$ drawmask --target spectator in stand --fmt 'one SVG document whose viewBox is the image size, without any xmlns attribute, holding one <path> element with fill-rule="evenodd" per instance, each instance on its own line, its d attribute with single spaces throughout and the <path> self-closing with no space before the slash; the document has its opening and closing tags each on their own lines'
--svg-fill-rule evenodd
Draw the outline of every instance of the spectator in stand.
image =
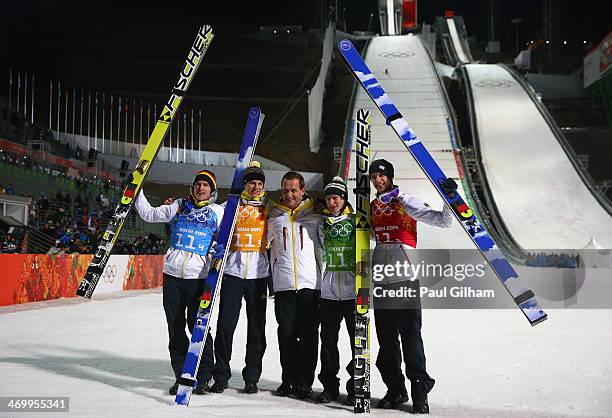
<svg viewBox="0 0 612 418">
<path fill-rule="evenodd" d="M 2 185 L 0 185 L 0 194 L 6 194 L 6 191 Z"/>
<path fill-rule="evenodd" d="M 7 253 L 11 254 L 18 253 L 19 247 L 19 241 L 15 239 L 15 237 L 10 233 L 6 233 L 2 232 L 0 236 L 0 253 Z"/>
<path fill-rule="evenodd" d="M 77 208 L 78 208 L 82 207 L 84 203 L 82 197 L 80 190 L 78 193 L 77 191 L 77 195 L 74 201 L 75 210 Z"/>
<path fill-rule="evenodd" d="M 39 197 L 37 205 L 39 209 L 39 217 L 42 222 L 46 221 L 48 216 L 49 208 L 50 206 L 49 201 L 45 192 L 42 192 Z"/>
<path fill-rule="evenodd" d="M 110 207 L 110 204 L 109 199 L 105 194 L 101 193 L 101 198 L 102 208 L 106 209 Z"/>
<path fill-rule="evenodd" d="M 71 197 L 69 193 L 66 193 L 65 197 L 64 198 L 64 204 L 66 209 L 69 210 L 71 209 L 72 201 Z"/>
</svg>

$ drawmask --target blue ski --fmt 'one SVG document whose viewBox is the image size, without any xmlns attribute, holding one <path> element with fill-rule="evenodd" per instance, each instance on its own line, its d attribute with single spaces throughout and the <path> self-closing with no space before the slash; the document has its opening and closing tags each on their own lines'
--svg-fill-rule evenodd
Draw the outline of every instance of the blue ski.
<svg viewBox="0 0 612 418">
<path fill-rule="evenodd" d="M 525 287 L 516 272 L 457 191 L 457 186 L 453 179 L 448 179 L 386 93 L 349 40 L 342 40 L 338 45 L 343 59 L 348 68 L 373 101 L 396 133 L 447 204 L 452 210 L 455 216 L 473 241 L 532 326 L 537 324 L 547 319 L 547 315 L 537 302 L 533 291 Z"/>
<path fill-rule="evenodd" d="M 226 250 L 222 259 L 213 259 L 206 281 L 204 292 L 202 296 L 184 365 L 179 381 L 179 386 L 174 403 L 188 406 L 193 389 L 197 386 L 196 376 L 204 346 L 209 330 L 209 320 L 215 304 L 216 297 L 220 288 L 225 262 L 228 252 L 230 237 L 232 237 L 241 192 L 243 188 L 242 179 L 242 173 L 252 160 L 264 115 L 258 107 L 254 107 L 249 110 L 247 122 L 233 180 L 216 241 L 218 245 L 222 245 Z"/>
</svg>

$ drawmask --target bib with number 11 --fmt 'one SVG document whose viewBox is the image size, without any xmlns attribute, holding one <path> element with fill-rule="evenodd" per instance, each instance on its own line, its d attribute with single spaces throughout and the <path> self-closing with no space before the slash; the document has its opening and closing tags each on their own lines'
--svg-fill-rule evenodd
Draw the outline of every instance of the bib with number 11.
<svg viewBox="0 0 612 418">
<path fill-rule="evenodd" d="M 355 271 L 355 233 L 354 220 L 347 216 L 346 218 L 333 222 L 331 217 L 326 219 L 324 225 L 324 238 L 325 244 L 326 266 L 327 271 Z"/>
<path fill-rule="evenodd" d="M 217 230 L 217 214 L 209 207 L 198 209 L 190 207 L 192 205 L 186 205 L 187 207 L 173 219 L 173 224 L 171 240 L 171 246 L 175 248 L 205 256 L 208 254 L 214 234 Z"/>
<path fill-rule="evenodd" d="M 266 246 L 262 247 L 266 226 L 266 207 L 263 205 L 259 206 L 247 205 L 244 204 L 239 207 L 230 250 L 234 251 L 255 252 L 263 251 Z"/>
</svg>

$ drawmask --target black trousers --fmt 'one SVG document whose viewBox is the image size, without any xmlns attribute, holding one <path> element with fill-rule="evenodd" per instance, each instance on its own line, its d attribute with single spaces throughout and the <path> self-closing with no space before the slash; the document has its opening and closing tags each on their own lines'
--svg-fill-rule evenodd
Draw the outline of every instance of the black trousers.
<svg viewBox="0 0 612 418">
<path fill-rule="evenodd" d="M 376 365 L 382 376 L 383 381 L 389 390 L 395 393 L 406 392 L 404 377 L 401 370 L 402 352 L 404 357 L 406 376 L 413 383 L 418 379 L 426 392 L 430 391 L 436 381 L 428 375 L 426 368 L 426 361 L 421 333 L 421 312 L 420 308 L 392 309 L 388 310 L 382 309 L 374 309 L 374 316 L 379 349 Z M 400 337 L 401 339 L 401 351 L 400 348 Z"/>
<path fill-rule="evenodd" d="M 278 326 L 278 336 L 280 356 L 282 371 L 282 382 L 288 384 L 294 384 L 304 387 L 311 387 L 313 382 L 317 363 L 318 343 L 319 309 L 320 290 L 302 289 L 297 291 L 283 291 L 275 293 L 275 313 Z"/>
<path fill-rule="evenodd" d="M 267 278 L 255 279 L 244 279 L 230 275 L 224 275 L 221 287 L 220 302 L 216 335 L 214 344 L 216 361 L 213 373 L 215 382 L 226 383 L 231 377 L 230 363 L 232 352 L 233 337 L 239 319 L 243 297 L 246 303 L 247 325 L 247 339 L 245 363 L 242 375 L 245 382 L 258 382 L 262 371 L 262 360 L 266 347 L 265 328 L 267 297 Z"/>
<path fill-rule="evenodd" d="M 321 299 L 320 304 L 321 330 L 321 369 L 318 377 L 324 388 L 334 390 L 338 389 L 340 380 L 337 376 L 340 368 L 339 359 L 338 342 L 341 323 L 343 319 L 350 338 L 352 357 L 346 367 L 350 377 L 346 384 L 347 393 L 352 395 L 354 392 L 354 359 L 355 323 L 355 300 L 338 301 L 334 300 Z"/>
<path fill-rule="evenodd" d="M 186 325 L 192 333 L 199 305 L 199 300 L 204 288 L 205 280 L 187 280 L 164 274 L 163 291 L 163 305 L 168 326 L 169 342 L 168 347 L 170 355 L 171 364 L 176 378 L 180 377 L 190 341 L 186 333 Z M 196 378 L 199 384 L 210 381 L 214 364 L 213 341 L 209 330 Z"/>
</svg>

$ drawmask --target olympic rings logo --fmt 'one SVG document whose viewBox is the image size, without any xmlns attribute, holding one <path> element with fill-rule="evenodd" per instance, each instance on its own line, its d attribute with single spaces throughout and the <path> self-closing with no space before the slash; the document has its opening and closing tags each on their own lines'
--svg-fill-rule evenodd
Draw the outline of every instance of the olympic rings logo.
<svg viewBox="0 0 612 418">
<path fill-rule="evenodd" d="M 195 220 L 198 222 L 202 223 L 210 221 L 213 219 L 213 215 L 211 210 L 209 208 L 205 208 L 197 211 L 193 210 L 189 210 L 191 211 L 185 213 L 187 220 L 191 221 Z"/>
<path fill-rule="evenodd" d="M 408 58 L 413 56 L 416 54 L 415 53 L 411 51 L 409 52 L 382 52 L 377 55 L 384 58 Z"/>
<path fill-rule="evenodd" d="M 250 206 L 246 205 L 248 206 L 242 206 L 239 211 L 239 216 L 241 220 L 247 220 L 251 218 L 255 218 L 259 215 L 259 211 L 254 207 Z"/>
<path fill-rule="evenodd" d="M 338 223 L 331 225 L 329 232 L 330 236 L 333 237 L 346 237 L 352 232 L 353 228 L 349 223 Z"/>
<path fill-rule="evenodd" d="M 377 217 L 386 216 L 391 216 L 395 210 L 391 205 L 383 204 L 379 204 L 381 205 L 377 205 L 373 206 L 373 216 Z"/>
<path fill-rule="evenodd" d="M 117 268 L 115 264 L 111 265 L 107 265 L 101 277 L 102 277 L 105 283 L 112 283 L 115 281 L 117 273 Z"/>
</svg>

